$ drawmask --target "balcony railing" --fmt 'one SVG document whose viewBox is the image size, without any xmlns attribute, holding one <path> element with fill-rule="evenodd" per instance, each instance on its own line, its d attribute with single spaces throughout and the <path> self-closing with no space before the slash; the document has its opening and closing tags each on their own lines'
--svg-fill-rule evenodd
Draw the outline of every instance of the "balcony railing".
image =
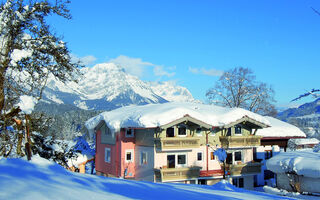
<svg viewBox="0 0 320 200">
<path fill-rule="evenodd" d="M 155 141 L 156 146 L 157 148 L 162 150 L 171 149 L 178 149 L 195 148 L 199 148 L 200 146 L 200 140 L 199 138 L 189 137 L 169 137 L 165 138 L 157 138 Z"/>
<path fill-rule="evenodd" d="M 219 139 L 220 137 L 221 146 L 224 148 L 234 147 L 251 146 L 260 146 L 261 142 L 260 143 L 261 137 L 259 136 L 220 136 Z"/>
<path fill-rule="evenodd" d="M 201 167 L 190 167 L 188 168 L 174 168 L 158 169 L 154 169 L 156 178 L 158 182 L 172 181 L 185 180 L 187 179 L 198 178 L 200 174 L 200 171 Z"/>
<path fill-rule="evenodd" d="M 228 164 L 226 165 L 226 169 L 231 176 L 238 175 L 246 175 L 257 174 L 261 172 L 261 166 L 262 164 L 258 162 L 254 163 L 249 163 L 233 165 Z"/>
</svg>

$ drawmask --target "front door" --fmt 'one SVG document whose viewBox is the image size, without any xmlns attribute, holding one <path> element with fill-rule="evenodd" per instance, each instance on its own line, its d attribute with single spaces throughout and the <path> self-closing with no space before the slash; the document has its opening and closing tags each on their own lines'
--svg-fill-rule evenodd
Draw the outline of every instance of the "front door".
<svg viewBox="0 0 320 200">
<path fill-rule="evenodd" d="M 175 168 L 175 155 L 167 155 L 167 162 L 168 168 Z"/>
</svg>

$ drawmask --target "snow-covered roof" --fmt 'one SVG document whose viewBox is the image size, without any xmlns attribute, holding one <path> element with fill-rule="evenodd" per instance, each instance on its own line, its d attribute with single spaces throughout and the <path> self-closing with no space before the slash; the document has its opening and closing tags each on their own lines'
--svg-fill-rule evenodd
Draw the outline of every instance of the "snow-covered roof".
<svg viewBox="0 0 320 200">
<path fill-rule="evenodd" d="M 295 139 L 290 139 L 289 138 L 288 143 L 292 143 L 298 145 L 302 145 L 315 144 L 319 144 L 319 140 L 315 138 L 293 138 Z"/>
<path fill-rule="evenodd" d="M 117 131 L 121 128 L 126 128 L 131 127 L 138 128 L 157 127 L 165 125 L 178 119 L 182 118 L 186 115 L 201 121 L 214 127 L 222 127 L 241 119 L 247 117 L 265 125 L 270 125 L 269 121 L 262 116 L 240 108 L 227 108 L 218 106 L 192 103 L 167 102 L 169 103 L 157 104 L 151 104 L 140 106 L 129 106 L 123 107 L 110 111 L 101 113 L 97 116 L 90 119 L 86 122 L 86 126 L 89 131 L 92 131 L 103 119 L 111 131 Z"/>
<path fill-rule="evenodd" d="M 295 126 L 277 119 L 272 117 L 265 116 L 266 119 L 270 122 L 271 126 L 271 127 L 261 129 L 257 130 L 256 136 L 257 135 L 265 137 L 306 137 L 305 133 Z"/>
<path fill-rule="evenodd" d="M 311 150 L 307 151 L 306 150 L 304 151 L 303 151 L 282 152 L 276 156 L 273 157 L 268 160 L 266 165 L 268 169 L 276 173 L 282 173 L 295 172 L 296 174 L 314 178 L 320 178 L 320 152 L 312 152 Z"/>
</svg>

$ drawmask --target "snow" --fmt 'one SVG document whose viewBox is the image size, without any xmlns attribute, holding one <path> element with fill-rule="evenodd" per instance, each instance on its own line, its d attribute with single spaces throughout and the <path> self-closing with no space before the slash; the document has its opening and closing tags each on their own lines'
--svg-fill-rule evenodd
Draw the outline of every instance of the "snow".
<svg viewBox="0 0 320 200">
<path fill-rule="evenodd" d="M 31 96 L 24 95 L 20 96 L 20 102 L 16 105 L 19 106 L 23 113 L 24 112 L 26 114 L 31 114 L 34 109 L 34 107 L 38 101 L 37 99 Z"/>
<path fill-rule="evenodd" d="M 288 145 L 290 143 L 292 143 L 296 145 L 300 145 L 315 144 L 319 144 L 319 140 L 315 138 L 292 138 L 294 139 L 289 139 L 288 141 Z"/>
<path fill-rule="evenodd" d="M 176 85 L 177 84 L 173 81 L 167 81 L 163 82 L 149 82 L 149 84 L 152 90 L 159 96 L 169 101 L 180 102 L 187 102 L 202 103 L 198 100 L 195 100 L 192 95 L 187 88 Z"/>
<path fill-rule="evenodd" d="M 33 156 L 31 162 L 21 159 L 8 159 L 0 158 L 0 186 L 0 199 L 39 199 L 43 200 L 50 199 L 70 200 L 75 199 L 102 199 L 115 200 L 138 199 L 146 200 L 169 199 L 191 199 L 201 199 L 203 200 L 216 199 L 291 199 L 288 198 L 236 188 L 227 182 L 221 182 L 213 186 L 192 185 L 178 184 L 163 184 L 139 181 L 134 181 L 104 177 L 92 175 L 75 173 L 67 171 L 59 165 L 36 156 Z"/>
<path fill-rule="evenodd" d="M 91 133 L 101 120 L 104 120 L 108 126 L 112 131 L 117 131 L 121 128 L 131 127 L 134 128 L 156 127 L 164 125 L 188 115 L 215 127 L 221 127 L 236 121 L 246 116 L 259 122 L 269 125 L 269 122 L 262 116 L 240 108 L 226 108 L 218 106 L 184 102 L 167 102 L 169 103 L 157 104 L 151 104 L 140 106 L 128 106 L 119 108 L 108 112 L 104 112 L 90 119 L 86 123 L 86 127 Z"/>
<path fill-rule="evenodd" d="M 299 175 L 302 175 L 306 177 L 316 178 L 320 178 L 320 152 L 314 152 L 311 150 L 300 150 L 302 151 L 283 152 L 269 159 L 266 164 L 268 169 L 276 173 L 284 173 L 293 172 Z"/>
<path fill-rule="evenodd" d="M 269 186 L 264 186 L 263 189 L 266 193 L 277 195 L 286 196 L 295 198 L 300 199 L 319 200 L 320 200 L 320 196 L 316 196 L 306 195 L 301 194 L 297 192 L 289 192 L 283 189 L 274 188 Z"/>
<path fill-rule="evenodd" d="M 271 126 L 271 127 L 260 129 L 257 131 L 256 135 L 262 136 L 265 137 L 306 137 L 305 133 L 301 131 L 298 127 L 295 126 L 277 119 L 272 117 L 266 116 L 264 117 L 270 122 Z"/>
</svg>

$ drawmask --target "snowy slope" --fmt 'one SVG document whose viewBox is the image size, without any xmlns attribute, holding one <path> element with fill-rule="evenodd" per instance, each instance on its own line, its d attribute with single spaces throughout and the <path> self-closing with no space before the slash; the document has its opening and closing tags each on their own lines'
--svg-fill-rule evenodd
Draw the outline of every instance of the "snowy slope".
<svg viewBox="0 0 320 200">
<path fill-rule="evenodd" d="M 291 199 L 288 198 L 236 188 L 228 183 L 221 182 L 213 186 L 190 185 L 178 184 L 158 184 L 149 182 L 135 181 L 103 177 L 92 175 L 74 173 L 67 171 L 60 166 L 38 157 L 33 157 L 31 162 L 19 159 L 0 159 L 0 199 L 34 199 L 32 200 L 58 199 L 62 200 L 66 199 L 70 200 L 75 199 L 97 199 L 119 200 L 132 199 L 153 200 L 162 199 L 188 200 L 197 199 L 206 200 L 219 199 L 223 200 L 236 199 Z"/>
<path fill-rule="evenodd" d="M 124 68 L 121 67 L 112 63 L 106 63 L 102 64 L 98 64 L 91 68 L 86 67 L 80 70 L 83 74 L 78 83 L 71 82 L 71 83 L 64 84 L 51 77 L 48 82 L 47 88 L 44 92 L 44 100 L 57 103 L 58 104 L 65 104 L 74 105 L 82 109 L 110 110 L 116 108 L 128 105 L 142 105 L 152 103 L 163 103 L 169 101 L 195 101 L 189 91 L 185 88 L 172 84 L 168 82 L 146 83 L 135 77 L 125 72 Z"/>
<path fill-rule="evenodd" d="M 278 114 L 277 118 L 290 123 L 298 127 L 303 131 L 306 133 L 307 137 L 314 137 L 320 139 L 320 126 L 319 122 L 320 118 L 320 98 L 319 98 L 314 101 L 309 103 L 306 103 L 302 105 L 297 108 L 291 108 L 286 110 L 279 113 Z"/>
</svg>

